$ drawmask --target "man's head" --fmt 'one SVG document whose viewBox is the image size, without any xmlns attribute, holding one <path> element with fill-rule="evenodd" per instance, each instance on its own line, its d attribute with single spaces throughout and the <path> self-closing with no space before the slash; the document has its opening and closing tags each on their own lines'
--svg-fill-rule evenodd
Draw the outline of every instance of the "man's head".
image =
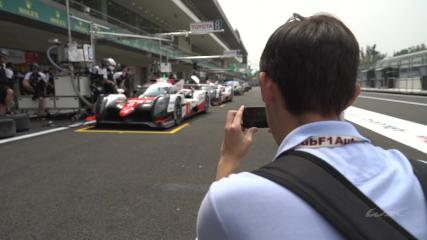
<svg viewBox="0 0 427 240">
<path fill-rule="evenodd" d="M 5 64 L 6 68 L 12 69 L 13 71 L 14 67 L 13 63 L 9 62 L 8 62 Z"/>
<path fill-rule="evenodd" d="M 322 116 L 337 116 L 354 100 L 355 92 L 357 71 L 359 60 L 359 47 L 356 39 L 350 30 L 339 20 L 329 15 L 322 14 L 305 18 L 295 13 L 293 18 L 277 29 L 270 37 L 261 56 L 260 65 L 260 75 L 261 85 L 263 89 L 263 79 L 268 79 L 274 84 L 287 112 L 294 116 L 300 116 L 308 113 L 312 113 Z"/>
<path fill-rule="evenodd" d="M 8 54 L 7 50 L 3 49 L 0 49 L 0 64 L 3 64 L 6 60 L 7 56 L 8 58 Z"/>
<path fill-rule="evenodd" d="M 31 66 L 31 72 L 36 73 L 40 71 L 40 67 L 38 63 L 33 63 Z"/>
<path fill-rule="evenodd" d="M 106 67 L 108 70 L 113 71 L 114 71 L 117 66 L 116 61 L 112 58 L 104 58 L 103 60 L 102 58 L 101 65 L 102 67 Z"/>
</svg>

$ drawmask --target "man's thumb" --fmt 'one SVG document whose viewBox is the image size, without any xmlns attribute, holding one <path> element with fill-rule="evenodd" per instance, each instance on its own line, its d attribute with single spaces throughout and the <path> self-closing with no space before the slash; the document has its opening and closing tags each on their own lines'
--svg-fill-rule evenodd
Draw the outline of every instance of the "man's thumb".
<svg viewBox="0 0 427 240">
<path fill-rule="evenodd" d="M 247 140 L 251 142 L 253 141 L 253 137 L 258 130 L 256 127 L 251 127 L 253 128 L 248 129 L 246 135 Z"/>
</svg>

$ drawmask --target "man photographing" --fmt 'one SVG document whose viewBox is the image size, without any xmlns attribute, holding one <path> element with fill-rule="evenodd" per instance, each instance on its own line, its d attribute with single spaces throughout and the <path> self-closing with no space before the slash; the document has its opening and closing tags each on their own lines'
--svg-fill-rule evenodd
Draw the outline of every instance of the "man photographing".
<svg viewBox="0 0 427 240">
<path fill-rule="evenodd" d="M 34 101 L 38 100 L 38 116 L 43 117 L 46 115 L 45 108 L 46 87 L 48 82 L 48 79 L 46 79 L 46 75 L 42 72 L 40 70 L 40 66 L 38 63 L 35 63 L 31 64 L 30 72 L 26 73 L 26 74 L 23 80 L 23 85 L 26 90 L 34 96 L 32 97 Z"/>
<path fill-rule="evenodd" d="M 274 161 L 279 160 L 284 153 L 291 151 L 298 151 L 311 154 L 335 169 L 407 231 L 418 239 L 427 239 L 427 208 L 423 190 L 407 158 L 397 150 L 385 150 L 371 144 L 370 140 L 362 136 L 349 122 L 339 121 L 339 115 L 354 102 L 361 90 L 356 81 L 359 58 L 359 47 L 356 39 L 350 30 L 339 20 L 329 15 L 316 15 L 305 18 L 296 14 L 271 35 L 263 51 L 260 63 L 260 83 L 262 99 L 265 105 L 269 127 L 273 137 L 279 146 Z M 198 240 L 213 239 L 343 239 L 344 235 L 339 231 L 321 214 L 294 192 L 270 180 L 253 173 L 245 172 L 234 174 L 253 141 L 256 128 L 243 131 L 241 125 L 244 106 L 235 111 L 228 112 L 224 132 L 224 141 L 221 148 L 221 155 L 218 165 L 216 180 L 211 186 L 200 207 L 197 224 Z"/>
<path fill-rule="evenodd" d="M 0 49 L 0 117 L 1 115 L 5 115 L 7 114 L 14 103 L 14 92 L 11 87 L 11 77 L 9 73 L 10 70 L 6 67 L 5 60 L 8 56 L 8 52 L 4 49 Z"/>
</svg>

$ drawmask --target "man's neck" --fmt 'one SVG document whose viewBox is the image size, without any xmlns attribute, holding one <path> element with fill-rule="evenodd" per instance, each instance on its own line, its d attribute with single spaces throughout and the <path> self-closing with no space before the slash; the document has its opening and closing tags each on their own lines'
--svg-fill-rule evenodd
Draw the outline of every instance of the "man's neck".
<svg viewBox="0 0 427 240">
<path fill-rule="evenodd" d="M 295 129 L 306 124 L 323 121 L 336 121 L 340 119 L 337 115 L 333 114 L 328 115 L 324 115 L 316 113 L 303 113 L 305 114 L 297 115 L 290 114 L 285 118 L 282 121 L 287 123 L 282 125 L 282 129 L 280 130 L 280 134 L 277 140 L 278 144 L 280 144 L 287 135 Z"/>
<path fill-rule="evenodd" d="M 315 122 L 324 121 L 334 121 L 339 120 L 339 116 L 335 115 L 336 114 L 323 115 L 316 113 L 307 113 L 299 116 L 295 116 L 295 122 L 299 124 L 298 125 L 297 127 L 307 124 Z"/>
</svg>

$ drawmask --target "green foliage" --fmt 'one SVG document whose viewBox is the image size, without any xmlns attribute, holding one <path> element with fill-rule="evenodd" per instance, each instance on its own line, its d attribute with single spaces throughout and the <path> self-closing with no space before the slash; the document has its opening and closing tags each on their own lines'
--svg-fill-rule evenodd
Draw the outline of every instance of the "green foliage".
<svg viewBox="0 0 427 240">
<path fill-rule="evenodd" d="M 256 71 L 252 71 L 248 77 L 250 78 L 248 79 L 254 80 L 252 81 L 258 80 L 259 76 L 259 72 L 261 71 L 257 70 Z"/>
<path fill-rule="evenodd" d="M 394 52 L 393 56 L 398 56 L 407 54 L 421 51 L 426 50 L 427 50 L 426 45 L 423 43 L 421 44 L 404 49 L 400 50 L 401 51 Z"/>
<path fill-rule="evenodd" d="M 370 68 L 375 66 L 376 62 L 385 58 L 387 54 L 383 54 L 376 50 L 376 44 L 375 44 L 371 46 L 367 45 L 365 49 L 363 49 L 363 46 L 360 50 L 360 68 Z"/>
</svg>

